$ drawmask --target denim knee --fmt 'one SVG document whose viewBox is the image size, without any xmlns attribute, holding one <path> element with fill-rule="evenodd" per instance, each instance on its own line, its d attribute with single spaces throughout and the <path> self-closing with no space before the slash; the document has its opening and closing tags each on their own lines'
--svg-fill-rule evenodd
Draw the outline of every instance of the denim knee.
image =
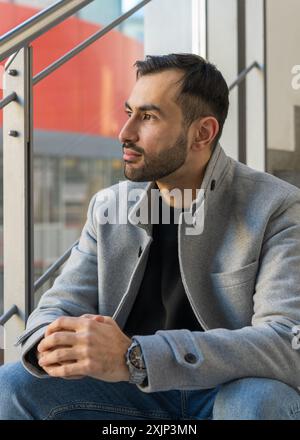
<svg viewBox="0 0 300 440">
<path fill-rule="evenodd" d="M 25 414 L 23 408 L 21 411 L 21 406 L 22 396 L 26 396 L 30 388 L 30 374 L 25 370 L 20 362 L 16 363 L 9 363 L 0 367 L 0 387 L 1 391 L 0 396 L 0 420 L 8 420 L 18 418 L 31 418 L 29 414 Z"/>
<path fill-rule="evenodd" d="M 18 369 L 18 365 L 9 363 L 4 365 L 0 367 L 0 387 L 1 391 L 0 396 L 0 401 L 2 405 L 4 399 L 4 404 L 7 400 L 11 400 L 8 398 L 15 393 L 15 389 L 17 386 L 17 378 L 18 374 L 16 374 L 16 370 Z"/>
<path fill-rule="evenodd" d="M 300 393 L 284 383 L 276 380 L 264 378 L 246 378 L 233 381 L 222 385 L 215 400 L 213 412 L 213 420 L 296 420 L 300 419 Z"/>
</svg>

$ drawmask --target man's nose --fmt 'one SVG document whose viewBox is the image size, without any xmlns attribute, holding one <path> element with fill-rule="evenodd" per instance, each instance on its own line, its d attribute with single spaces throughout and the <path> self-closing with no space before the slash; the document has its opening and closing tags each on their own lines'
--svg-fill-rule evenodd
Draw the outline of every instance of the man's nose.
<svg viewBox="0 0 300 440">
<path fill-rule="evenodd" d="M 128 120 L 125 124 L 121 130 L 119 134 L 119 140 L 122 144 L 125 143 L 137 143 L 139 139 L 138 132 L 131 120 Z"/>
</svg>

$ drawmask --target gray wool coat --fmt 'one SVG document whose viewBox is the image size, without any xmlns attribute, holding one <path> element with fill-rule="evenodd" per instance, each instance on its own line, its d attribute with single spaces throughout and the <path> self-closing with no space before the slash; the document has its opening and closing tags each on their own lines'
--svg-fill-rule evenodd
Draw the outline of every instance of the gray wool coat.
<svg viewBox="0 0 300 440">
<path fill-rule="evenodd" d="M 187 234 L 184 219 L 178 227 L 178 250 L 181 276 L 186 294 L 197 319 L 205 331 L 196 333 L 186 329 L 158 330 L 154 335 L 134 336 L 141 344 L 148 373 L 148 386 L 139 388 L 145 392 L 167 391 L 173 389 L 207 389 L 232 380 L 245 377 L 262 377 L 276 379 L 296 388 L 300 387 L 300 351 L 292 348 L 292 327 L 300 324 L 300 190 L 274 176 L 254 170 L 228 157 L 218 143 L 205 170 L 201 196 L 195 200 L 191 209 L 191 218 L 202 228 L 195 234 Z M 17 341 L 22 347 L 22 360 L 25 368 L 37 377 L 46 377 L 26 354 L 43 336 L 46 326 L 61 315 L 79 316 L 86 313 L 112 316 L 122 329 L 136 298 L 143 275 L 152 239 L 152 225 L 132 221 L 147 201 L 147 195 L 154 186 L 154 182 L 139 183 L 124 181 L 94 195 L 89 206 L 86 223 L 82 231 L 79 245 L 73 248 L 70 258 L 51 288 L 42 297 L 37 307 L 29 317 L 26 329 Z M 129 190 L 145 190 L 139 200 L 123 201 L 123 209 L 128 208 L 128 223 L 101 224 L 101 212 L 117 201 L 125 184 Z M 194 363 L 191 363 L 189 353 L 195 354 Z"/>
</svg>

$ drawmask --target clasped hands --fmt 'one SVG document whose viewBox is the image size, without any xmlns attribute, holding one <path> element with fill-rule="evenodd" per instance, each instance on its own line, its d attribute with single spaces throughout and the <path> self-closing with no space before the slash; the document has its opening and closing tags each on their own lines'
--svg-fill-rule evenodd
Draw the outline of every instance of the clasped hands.
<svg viewBox="0 0 300 440">
<path fill-rule="evenodd" d="M 99 315 L 83 315 L 80 317 L 70 317 L 66 316 L 58 318 L 47 327 L 44 337 L 38 345 L 37 350 L 37 354 L 39 365 L 47 372 L 49 376 L 60 377 L 67 379 L 77 379 L 88 376 L 108 382 L 129 381 L 129 373 L 125 357 L 127 350 L 131 343 L 131 339 L 124 334 L 116 323 L 111 317 Z"/>
</svg>

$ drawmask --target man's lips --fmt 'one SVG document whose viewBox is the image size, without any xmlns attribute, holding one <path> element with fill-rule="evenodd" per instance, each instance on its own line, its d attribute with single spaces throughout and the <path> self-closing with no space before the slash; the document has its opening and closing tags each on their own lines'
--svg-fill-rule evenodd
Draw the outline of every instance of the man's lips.
<svg viewBox="0 0 300 440">
<path fill-rule="evenodd" d="M 124 149 L 123 159 L 126 160 L 132 160 L 136 159 L 136 158 L 141 156 L 141 154 L 135 152 L 129 149 Z"/>
</svg>

